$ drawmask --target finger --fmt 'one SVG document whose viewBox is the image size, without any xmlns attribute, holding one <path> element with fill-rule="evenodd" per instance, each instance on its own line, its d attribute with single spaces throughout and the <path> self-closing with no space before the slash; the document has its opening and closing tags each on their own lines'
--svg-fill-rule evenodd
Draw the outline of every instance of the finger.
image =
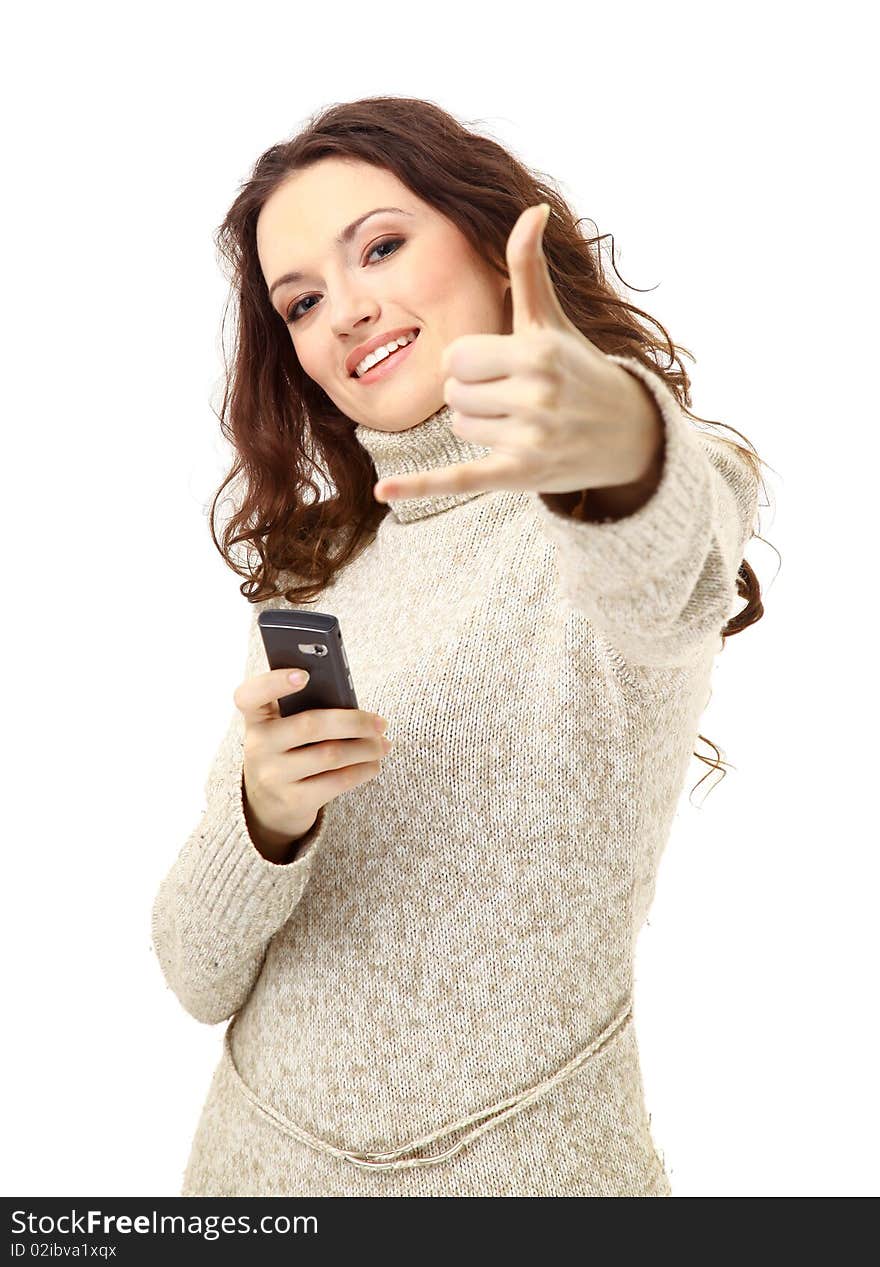
<svg viewBox="0 0 880 1267">
<path fill-rule="evenodd" d="M 303 690 L 309 678 L 300 685 L 294 684 L 290 679 L 291 668 L 278 668 L 261 674 L 257 674 L 247 679 L 236 688 L 233 697 L 234 704 L 242 713 L 247 721 L 254 722 L 265 719 L 267 715 L 275 717 L 279 716 L 276 700 Z"/>
<path fill-rule="evenodd" d="M 526 351 L 521 342 L 513 339 L 509 335 L 493 334 L 472 334 L 458 337 L 446 346 L 441 356 L 441 371 L 445 378 L 453 377 L 462 382 L 480 382 L 503 378 L 511 375 L 518 370 L 527 370 Z"/>
<path fill-rule="evenodd" d="M 374 744 L 381 740 L 383 735 L 376 723 L 376 715 L 359 709 L 307 709 L 300 713 L 278 718 L 271 727 L 264 728 L 268 744 L 274 751 L 283 752 L 304 748 L 308 750 L 325 741 L 359 739 Z M 387 729 L 387 723 L 383 720 L 383 726 Z"/>
<path fill-rule="evenodd" d="M 481 460 L 453 465 L 428 472 L 421 472 L 379 481 L 374 487 L 374 496 L 380 501 L 397 500 L 456 493 L 468 491 L 488 491 L 511 487 L 507 481 L 519 468 L 518 463 L 509 457 L 493 454 Z"/>
<path fill-rule="evenodd" d="M 312 745 L 307 747 L 295 746 L 279 754 L 280 768 L 289 782 L 297 782 L 325 772 L 342 769 L 365 762 L 381 762 L 390 750 L 389 742 L 377 733 L 361 736 L 345 737 L 319 745 Z"/>
<path fill-rule="evenodd" d="M 464 383 L 456 379 L 448 379 L 444 384 L 444 394 L 451 411 L 451 429 L 456 432 L 458 424 L 465 418 L 509 419 L 514 416 L 542 410 L 541 400 L 546 387 L 541 381 L 532 377 L 531 367 L 524 364 L 520 377 L 513 375 L 486 382 Z"/>
<path fill-rule="evenodd" d="M 507 242 L 506 257 L 511 286 L 512 318 L 513 334 L 534 326 L 567 326 L 567 320 L 557 297 L 543 249 L 543 235 L 550 204 L 543 203 L 526 209 L 516 221 Z"/>
</svg>

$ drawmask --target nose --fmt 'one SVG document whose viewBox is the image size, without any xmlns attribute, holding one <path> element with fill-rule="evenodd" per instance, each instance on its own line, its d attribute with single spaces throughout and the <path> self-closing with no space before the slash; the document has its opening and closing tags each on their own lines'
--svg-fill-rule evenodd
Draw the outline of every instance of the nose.
<svg viewBox="0 0 880 1267">
<path fill-rule="evenodd" d="M 334 297 L 330 305 L 330 325 L 334 335 L 342 337 L 355 334 L 360 325 L 376 321 L 379 311 L 379 304 L 361 289 L 350 284 L 341 283 L 337 287 Z"/>
</svg>

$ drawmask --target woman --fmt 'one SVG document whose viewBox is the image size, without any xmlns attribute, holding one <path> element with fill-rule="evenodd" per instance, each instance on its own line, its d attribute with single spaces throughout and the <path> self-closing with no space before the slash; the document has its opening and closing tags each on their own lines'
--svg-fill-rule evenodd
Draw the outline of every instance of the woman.
<svg viewBox="0 0 880 1267">
<path fill-rule="evenodd" d="M 254 607 L 244 680 L 235 692 L 236 711 L 208 778 L 206 812 L 161 885 L 153 909 L 153 943 L 168 984 L 196 1020 L 230 1023 L 193 1143 L 181 1195 L 670 1195 L 671 1185 L 648 1128 L 633 1019 L 633 956 L 723 638 L 762 614 L 755 576 L 741 558 L 757 511 L 758 461 L 748 450 L 690 425 L 687 374 L 659 368 L 641 313 L 616 295 L 563 200 L 502 148 L 425 101 L 381 97 L 334 106 L 259 159 L 218 236 L 231 265 L 240 322 L 222 423 L 237 457 L 226 483 L 243 477 L 243 503 L 227 526 L 222 551 Z M 261 609 L 316 604 L 339 619 L 361 708 L 280 716 L 276 700 L 294 690 L 284 670 L 269 671 L 256 620 Z M 231 545 L 250 541 L 259 558 L 244 569 L 231 558 Z M 312 472 L 322 472 L 332 495 L 321 502 Z M 395 746 L 390 756 L 379 732 L 388 723 Z M 737 595 L 750 602 L 732 621 Z"/>
</svg>

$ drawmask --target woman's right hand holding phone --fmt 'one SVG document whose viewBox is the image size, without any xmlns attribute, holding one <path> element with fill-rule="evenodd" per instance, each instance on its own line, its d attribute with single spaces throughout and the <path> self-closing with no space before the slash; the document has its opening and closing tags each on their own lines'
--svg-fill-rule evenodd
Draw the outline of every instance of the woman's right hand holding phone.
<svg viewBox="0 0 880 1267">
<path fill-rule="evenodd" d="M 383 737 L 388 722 L 376 715 L 357 709 L 311 709 L 286 717 L 281 716 L 277 700 L 303 688 L 307 679 L 294 684 L 290 669 L 276 669 L 248 678 L 237 687 L 233 698 L 245 721 L 242 797 L 246 820 L 253 844 L 264 857 L 273 862 L 289 862 L 296 842 L 312 828 L 321 807 L 344 791 L 373 779 L 381 770 L 381 759 L 391 750 L 391 742 Z"/>
</svg>

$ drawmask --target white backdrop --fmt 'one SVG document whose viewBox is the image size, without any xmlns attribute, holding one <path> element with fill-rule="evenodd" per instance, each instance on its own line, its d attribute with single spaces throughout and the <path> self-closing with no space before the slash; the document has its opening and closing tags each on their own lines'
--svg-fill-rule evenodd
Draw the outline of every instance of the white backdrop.
<svg viewBox="0 0 880 1267">
<path fill-rule="evenodd" d="M 772 466 L 760 531 L 747 553 L 764 586 L 765 618 L 724 647 L 701 726 L 736 768 L 687 796 L 707 767 L 692 760 L 638 954 L 636 1003 L 647 1108 L 676 1195 L 864 1195 L 877 1192 L 875 694 L 873 595 L 877 551 L 876 204 L 869 197 L 869 56 L 863 4 L 562 4 L 444 3 L 432 6 L 313 5 L 43 5 L 8 17 L 4 104 L 4 508 L 6 512 L 3 951 L 5 1020 L 3 1194 L 16 1196 L 175 1195 L 225 1028 L 196 1023 L 166 987 L 151 946 L 150 911 L 157 886 L 201 814 L 203 782 L 242 674 L 249 607 L 209 538 L 206 509 L 229 461 L 211 406 L 221 380 L 220 321 L 226 291 L 211 237 L 258 153 L 293 133 L 321 105 L 378 94 L 425 96 L 509 146 L 614 239 L 619 270 L 677 343 L 692 349 L 693 411 L 734 425 Z"/>
</svg>

